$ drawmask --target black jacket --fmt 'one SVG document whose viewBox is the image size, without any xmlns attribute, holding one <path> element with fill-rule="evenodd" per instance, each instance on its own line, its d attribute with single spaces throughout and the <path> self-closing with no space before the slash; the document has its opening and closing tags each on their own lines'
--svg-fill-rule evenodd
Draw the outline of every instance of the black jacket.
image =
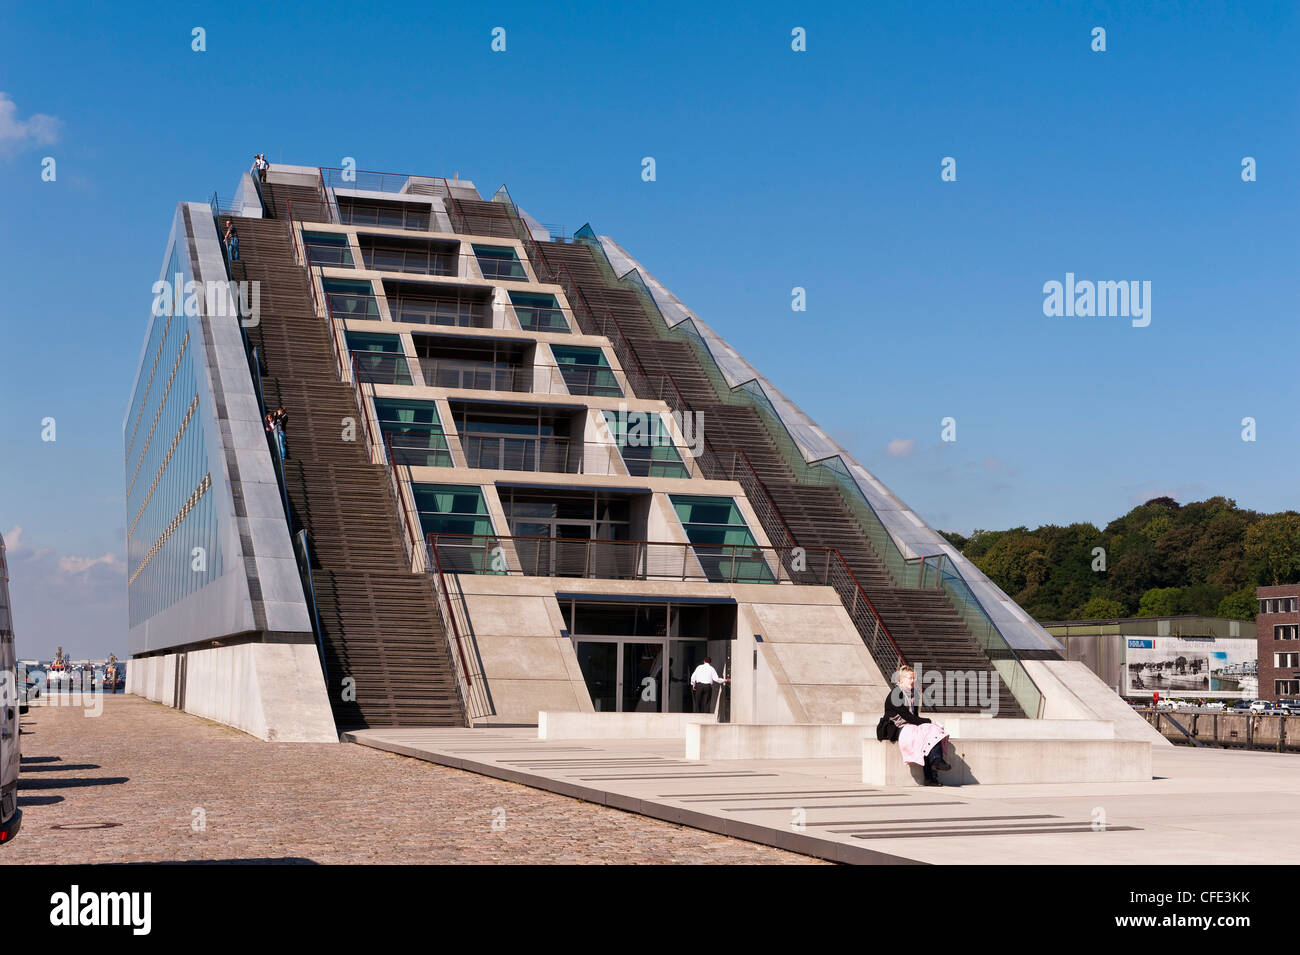
<svg viewBox="0 0 1300 955">
<path fill-rule="evenodd" d="M 896 742 L 899 738 L 900 728 L 893 722 L 893 717 L 897 716 L 907 723 L 919 725 L 931 722 L 928 718 L 919 717 L 919 693 L 913 688 L 913 706 L 909 708 L 902 704 L 902 692 L 898 687 L 894 687 L 886 698 L 884 708 L 884 714 L 877 725 L 877 739 Z"/>
</svg>

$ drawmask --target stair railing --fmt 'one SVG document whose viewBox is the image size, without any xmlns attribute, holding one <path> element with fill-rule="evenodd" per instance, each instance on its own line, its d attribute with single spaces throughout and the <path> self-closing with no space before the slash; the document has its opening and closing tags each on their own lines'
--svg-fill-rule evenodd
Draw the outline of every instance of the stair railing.
<svg viewBox="0 0 1300 955">
<path fill-rule="evenodd" d="M 677 330 L 694 346 L 702 368 L 720 393 L 748 397 L 748 404 L 756 409 L 767 424 L 767 429 L 801 483 L 837 485 L 861 527 L 901 586 L 920 586 L 927 563 L 939 555 L 921 558 L 915 566 L 916 583 L 912 584 L 907 574 L 912 568 L 861 490 L 838 458 L 811 464 L 806 461 L 784 422 L 754 380 L 732 388 L 728 386 L 713 354 L 698 332 L 670 325 L 643 281 L 633 283 L 646 307 L 659 317 L 665 336 Z M 1043 696 L 1017 654 L 960 574 L 936 561 L 936 576 L 979 645 L 1015 696 L 1025 714 L 1034 717 L 1042 713 Z M 604 264 L 604 271 L 620 282 L 601 245 L 594 241 L 587 241 L 594 258 Z M 844 470 L 833 467 L 838 462 Z"/>
<path fill-rule="evenodd" d="M 629 380 L 636 378 L 646 385 L 644 389 L 634 387 L 633 391 L 649 397 L 651 379 L 639 357 L 611 310 L 605 309 L 602 325 L 584 291 L 563 263 L 552 266 L 511 202 L 519 236 L 540 279 L 544 273 L 548 280 L 563 287 L 574 315 L 589 333 L 598 333 L 609 339 Z M 837 549 L 833 551 L 841 571 L 833 577 L 845 607 L 885 676 L 907 662 L 879 613 Z M 742 451 L 747 473 L 733 465 L 731 477 L 746 489 L 746 495 L 755 505 L 768 513 L 770 520 L 763 522 L 771 537 L 777 536 L 789 547 L 794 547 L 794 537 L 778 506 Z M 661 376 L 657 397 L 679 413 L 696 413 L 671 374 L 665 371 Z M 722 471 L 721 460 L 705 437 L 703 455 L 697 456 L 697 462 L 707 475 L 710 468 Z M 773 519 L 780 533 L 774 535 Z"/>
<path fill-rule="evenodd" d="M 445 571 L 433 539 L 436 535 L 428 535 L 425 539 L 425 547 L 435 601 L 444 629 L 444 634 L 450 634 L 461 664 L 458 670 L 453 663 L 457 686 L 469 724 L 475 719 L 493 715 L 495 711 L 490 696 L 490 689 L 475 656 L 476 665 L 473 669 L 479 673 L 479 681 L 475 681 L 471 671 L 469 655 L 464 646 L 463 630 L 468 629 L 469 621 L 466 613 L 465 629 L 461 627 Z"/>
<path fill-rule="evenodd" d="M 421 573 L 433 569 L 427 547 L 422 553 L 419 544 L 420 536 L 412 526 L 388 435 L 377 443 L 370 424 L 362 379 L 353 354 L 346 361 L 338 343 L 339 321 L 329 309 L 323 309 L 315 291 L 315 284 L 304 247 L 300 253 L 290 203 L 286 202 L 286 221 L 295 254 L 306 273 L 306 280 L 311 289 L 313 310 L 327 322 L 340 382 L 352 385 L 351 391 L 362 426 L 368 462 L 382 464 L 393 502 L 402 523 L 404 532 L 402 537 L 412 572 Z M 491 715 L 492 709 L 485 686 L 475 692 L 456 616 L 441 568 L 437 567 L 434 586 L 435 606 L 438 612 L 444 635 L 452 633 L 461 661 L 464 683 L 458 674 L 455 682 L 462 710 L 469 721 L 477 717 Z M 376 448 L 380 454 L 380 462 L 373 461 Z"/>
</svg>

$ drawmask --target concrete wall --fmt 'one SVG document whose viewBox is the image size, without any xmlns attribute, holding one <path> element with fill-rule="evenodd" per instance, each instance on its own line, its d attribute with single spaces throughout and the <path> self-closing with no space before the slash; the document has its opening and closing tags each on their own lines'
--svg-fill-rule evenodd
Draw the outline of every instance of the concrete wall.
<svg viewBox="0 0 1300 955">
<path fill-rule="evenodd" d="M 301 643 L 246 643 L 237 645 L 133 659 L 128 668 L 126 691 L 170 707 L 176 704 L 180 657 L 184 657 L 183 711 L 226 724 L 266 741 L 301 742 L 334 742 L 338 740 L 315 645 Z"/>
<path fill-rule="evenodd" d="M 1045 697 L 1043 719 L 1100 719 L 1114 722 L 1116 739 L 1144 741 L 1163 746 L 1173 745 L 1166 740 L 1123 700 L 1104 684 L 1080 661 L 1027 660 L 1024 666 Z"/>
<path fill-rule="evenodd" d="M 594 713 L 571 640 L 561 634 L 565 626 L 555 592 L 590 594 L 594 601 L 603 597 L 681 598 L 694 596 L 737 601 L 737 638 L 731 643 L 731 718 L 733 722 L 838 722 L 842 710 L 880 711 L 888 688 L 832 588 L 669 581 L 627 581 L 480 575 L 461 575 L 456 582 L 468 611 L 467 655 L 480 665 L 494 712 L 475 724 L 537 724 L 539 711 Z"/>
<path fill-rule="evenodd" d="M 839 723 L 843 711 L 881 712 L 890 687 L 876 665 L 834 591 L 829 588 L 768 587 L 768 594 L 754 594 L 751 586 L 750 601 L 741 605 L 733 661 L 736 681 L 732 696 L 732 717 L 735 722 Z M 758 647 L 758 666 L 753 664 L 752 649 Z M 754 641 L 754 633 L 762 635 L 762 642 Z"/>
<path fill-rule="evenodd" d="M 627 712 L 623 713 L 551 712 L 543 711 L 538 713 L 538 739 L 630 739 L 634 738 L 681 739 L 691 724 L 714 723 L 715 717 L 710 714 Z"/>
<path fill-rule="evenodd" d="M 1023 740 L 953 739 L 948 742 L 945 757 L 952 769 L 938 774 L 945 785 L 1137 782 L 1148 782 L 1152 779 L 1151 743 L 1127 740 L 1066 740 L 1032 741 Z M 923 773 L 921 767 L 903 763 L 896 744 L 869 739 L 862 744 L 863 784 L 890 787 L 909 787 L 921 784 Z"/>
</svg>

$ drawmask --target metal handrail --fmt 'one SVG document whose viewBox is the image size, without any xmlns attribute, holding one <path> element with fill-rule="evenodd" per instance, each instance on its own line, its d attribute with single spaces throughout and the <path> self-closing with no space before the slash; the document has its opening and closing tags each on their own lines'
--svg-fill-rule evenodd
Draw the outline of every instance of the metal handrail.
<svg viewBox="0 0 1300 955">
<path fill-rule="evenodd" d="M 351 384 L 355 404 L 362 422 L 367 451 L 366 457 L 373 463 L 374 438 L 369 421 L 362 385 L 354 360 L 346 361 L 338 343 L 338 322 L 325 310 L 316 294 L 315 282 L 304 249 L 300 252 L 298 240 L 299 232 L 295 229 L 291 203 L 286 200 L 286 226 L 294 253 L 304 271 L 311 294 L 313 308 L 317 315 L 327 322 L 338 373 L 341 381 Z M 391 452 L 391 447 L 386 440 L 381 449 L 381 459 L 392 495 L 405 532 L 403 540 L 408 550 L 408 558 L 413 564 L 417 562 L 420 536 L 411 523 L 411 517 L 406 509 Z M 445 634 L 450 623 L 465 675 L 466 687 L 462 688 L 458 679 L 456 685 L 463 712 L 470 718 L 470 703 L 467 692 L 472 682 L 454 610 L 450 603 L 450 597 L 446 594 L 447 612 L 444 618 L 443 605 L 435 596 L 435 601 Z M 319 187 L 327 204 L 328 200 L 322 175 Z M 352 370 L 351 382 L 345 372 L 348 367 Z M 439 566 L 439 577 L 445 582 Z M 429 557 L 426 547 L 425 560 Z"/>
<path fill-rule="evenodd" d="M 557 270 L 552 266 L 511 203 L 518 226 L 517 230 L 535 273 L 564 288 L 572 313 L 578 318 L 584 310 L 592 325 L 597 323 L 595 312 L 581 287 L 561 262 Z M 648 386 L 651 380 L 632 345 L 611 311 L 606 309 L 605 327 L 599 332 L 610 340 L 628 378 L 637 377 Z M 851 585 L 849 597 L 855 609 L 860 599 L 872 616 L 873 634 L 882 633 L 890 645 L 900 665 L 906 660 L 871 600 L 839 552 L 835 552 Z M 696 413 L 671 374 L 666 372 L 660 376 L 659 397 L 681 412 Z M 747 455 L 743 455 L 743 460 L 788 539 L 793 541 L 793 535 L 779 507 L 755 470 Z M 705 454 L 702 466 L 710 458 L 721 467 L 716 452 L 706 437 L 704 441 Z M 671 397 L 664 396 L 664 384 L 670 389 Z M 607 334 L 611 325 L 617 333 L 617 337 Z"/>
</svg>

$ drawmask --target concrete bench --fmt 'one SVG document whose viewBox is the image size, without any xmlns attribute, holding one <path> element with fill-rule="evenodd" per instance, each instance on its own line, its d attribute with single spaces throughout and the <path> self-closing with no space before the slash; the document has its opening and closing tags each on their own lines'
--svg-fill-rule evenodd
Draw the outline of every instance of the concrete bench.
<svg viewBox="0 0 1300 955">
<path fill-rule="evenodd" d="M 538 715 L 538 739 L 634 739 L 638 738 L 681 739 L 690 724 L 715 723 L 716 717 L 711 714 L 636 712 L 562 712 L 540 711 Z"/>
<path fill-rule="evenodd" d="M 863 740 L 868 736 L 874 737 L 874 727 L 834 724 L 713 724 L 689 724 L 685 729 L 685 758 L 690 760 L 763 759 L 852 758 L 860 754 Z"/>
<path fill-rule="evenodd" d="M 1151 781 L 1151 746 L 1150 742 L 1108 739 L 1028 739 L 960 738 L 952 737 L 947 742 L 946 760 L 952 767 L 951 771 L 938 773 L 940 781 L 949 785 L 1030 783 L 1085 783 Z M 862 779 L 865 784 L 887 787 L 923 786 L 923 768 L 904 763 L 895 743 L 878 741 L 873 738 L 862 741 Z"/>
</svg>

